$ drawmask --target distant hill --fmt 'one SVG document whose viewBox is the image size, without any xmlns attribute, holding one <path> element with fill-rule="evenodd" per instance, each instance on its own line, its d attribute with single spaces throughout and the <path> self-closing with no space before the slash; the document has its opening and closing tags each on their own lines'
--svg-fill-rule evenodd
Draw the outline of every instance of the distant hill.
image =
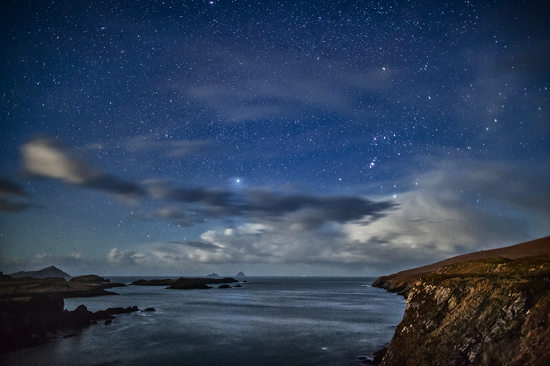
<svg viewBox="0 0 550 366">
<path fill-rule="evenodd" d="M 245 275 L 241 270 L 239 273 L 234 276 L 236 277 L 245 277 Z"/>
<path fill-rule="evenodd" d="M 43 278 L 54 277 L 59 278 L 70 279 L 71 277 L 70 275 L 59 269 L 54 266 L 52 266 L 36 271 L 22 271 L 10 274 L 11 278 L 23 278 L 27 277 L 36 278 Z"/>
</svg>

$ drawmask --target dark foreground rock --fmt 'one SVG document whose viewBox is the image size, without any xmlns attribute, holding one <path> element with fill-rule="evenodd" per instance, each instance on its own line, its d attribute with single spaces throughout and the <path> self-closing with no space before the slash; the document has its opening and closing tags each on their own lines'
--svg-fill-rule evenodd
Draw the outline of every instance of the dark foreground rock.
<svg viewBox="0 0 550 366">
<path fill-rule="evenodd" d="M 113 314 L 120 314 L 138 311 L 137 307 L 121 308 L 111 308 L 104 311 L 92 312 L 87 310 L 86 306 L 82 305 L 72 311 L 64 310 L 64 303 L 63 298 L 54 296 L 36 296 L 32 297 L 23 297 L 0 300 L 0 352 L 4 353 L 46 342 L 55 337 L 55 333 L 65 328 L 85 327 L 96 323 L 100 320 L 109 320 L 114 318 Z M 68 335 L 72 336 L 74 332 Z"/>
<path fill-rule="evenodd" d="M 234 283 L 239 281 L 232 278 L 223 278 L 219 279 L 215 278 L 185 278 L 181 277 L 177 279 L 144 280 L 143 279 L 132 282 L 132 285 L 147 286 L 168 286 L 167 289 L 207 289 L 211 288 L 208 284 L 221 284 Z"/>
<path fill-rule="evenodd" d="M 488 258 L 456 263 L 442 267 L 419 278 L 404 292 L 407 296 L 407 306 L 403 320 L 397 328 L 381 364 L 385 366 L 440 365 L 454 366 L 471 365 L 536 366 L 550 365 L 550 256 L 547 254 L 516 259 L 501 257 Z"/>
</svg>

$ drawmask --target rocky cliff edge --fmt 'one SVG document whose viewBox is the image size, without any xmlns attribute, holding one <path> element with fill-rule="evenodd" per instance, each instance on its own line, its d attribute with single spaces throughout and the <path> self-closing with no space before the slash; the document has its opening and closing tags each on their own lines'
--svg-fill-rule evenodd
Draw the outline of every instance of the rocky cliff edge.
<svg viewBox="0 0 550 366">
<path fill-rule="evenodd" d="M 414 283 L 401 285 L 401 293 L 407 296 L 407 307 L 402 322 L 398 325 L 381 364 L 385 366 L 440 365 L 452 366 L 467 365 L 540 366 L 550 365 L 550 256 L 546 254 L 513 259 L 502 257 L 496 257 L 460 262 L 440 267 L 434 271 L 420 276 Z M 382 287 L 388 284 L 379 278 L 377 286 Z M 403 279 L 397 279 L 401 284 Z"/>
</svg>

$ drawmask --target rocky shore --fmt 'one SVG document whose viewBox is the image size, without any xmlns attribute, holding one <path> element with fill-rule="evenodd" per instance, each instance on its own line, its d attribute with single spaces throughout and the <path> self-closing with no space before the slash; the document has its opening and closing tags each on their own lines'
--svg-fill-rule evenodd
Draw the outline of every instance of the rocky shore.
<svg viewBox="0 0 550 366">
<path fill-rule="evenodd" d="M 75 335 L 74 330 L 94 324 L 101 320 L 109 321 L 115 318 L 114 315 L 134 312 L 140 310 L 136 307 L 120 308 L 110 308 L 103 311 L 91 312 L 83 305 L 72 311 L 64 310 L 64 303 L 63 298 L 56 296 L 35 296 L 31 297 L 19 297 L 0 300 L 0 352 L 4 353 L 37 345 L 62 336 L 65 338 Z M 74 332 L 63 335 L 59 332 L 69 329 Z"/>
<path fill-rule="evenodd" d="M 118 308 L 111 308 L 93 313 L 87 310 L 86 306 L 82 305 L 72 311 L 64 310 L 64 298 L 101 296 L 118 294 L 105 290 L 126 285 L 114 282 L 96 275 L 90 275 L 74 277 L 67 282 L 65 274 L 54 267 L 49 267 L 43 270 L 31 272 L 21 272 L 14 274 L 18 276 L 35 275 L 41 277 L 37 278 L 25 277 L 13 278 L 0 272 L 0 353 L 10 352 L 22 348 L 30 347 L 57 338 L 62 330 L 80 328 L 96 323 L 100 320 L 111 321 L 115 315 L 138 311 L 138 307 Z M 53 273 L 57 275 L 60 271 L 63 277 L 52 277 L 42 278 L 43 274 Z M 76 334 L 71 332 L 62 337 L 69 337 Z"/>
<path fill-rule="evenodd" d="M 373 286 L 400 293 L 407 298 L 407 307 L 402 321 L 398 326 L 381 362 L 382 366 L 443 365 L 451 366 L 476 365 L 541 366 L 550 364 L 550 271 L 550 237 L 509 247 L 452 258 L 446 261 L 377 279 Z"/>
</svg>

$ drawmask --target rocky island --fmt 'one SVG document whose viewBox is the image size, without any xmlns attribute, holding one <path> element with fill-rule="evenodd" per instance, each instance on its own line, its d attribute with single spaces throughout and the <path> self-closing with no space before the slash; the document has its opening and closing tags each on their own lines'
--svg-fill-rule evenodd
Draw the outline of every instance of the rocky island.
<svg viewBox="0 0 550 366">
<path fill-rule="evenodd" d="M 167 279 L 145 280 L 142 279 L 132 282 L 132 285 L 145 286 L 167 286 L 166 289 L 208 289 L 213 288 L 208 284 L 221 284 L 234 283 L 239 281 L 232 278 L 187 278 L 181 277 L 176 279 Z"/>
<path fill-rule="evenodd" d="M 398 326 L 381 362 L 383 366 L 442 365 L 454 366 L 465 365 L 482 365 L 539 366 L 550 365 L 550 236 L 541 239 L 504 248 L 468 254 L 430 265 L 378 278 L 372 286 L 399 293 L 407 298 L 407 307 L 402 321 Z"/>
</svg>

